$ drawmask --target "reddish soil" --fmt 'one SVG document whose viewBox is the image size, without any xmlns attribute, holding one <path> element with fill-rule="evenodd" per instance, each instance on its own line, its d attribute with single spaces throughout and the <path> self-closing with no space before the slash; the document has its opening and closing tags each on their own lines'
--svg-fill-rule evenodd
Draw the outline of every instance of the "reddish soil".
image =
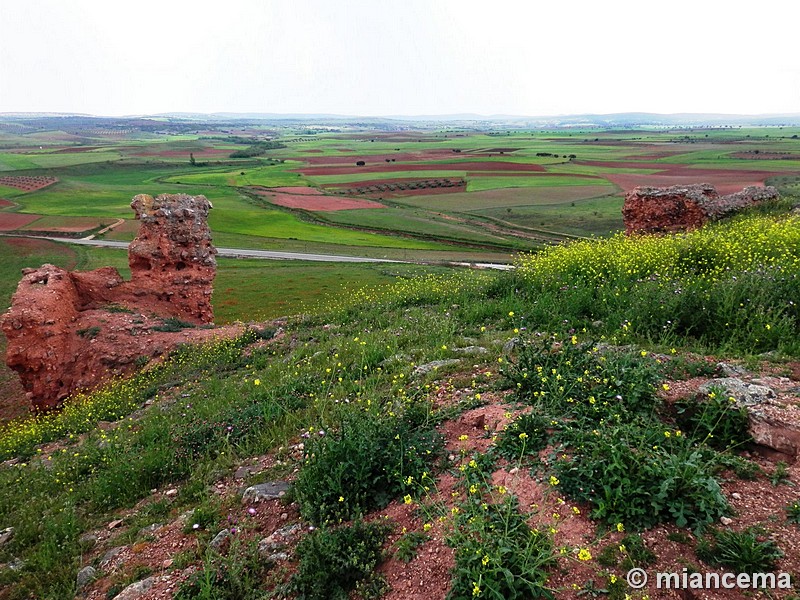
<svg viewBox="0 0 800 600">
<path fill-rule="evenodd" d="M 728 194 L 736 192 L 747 186 L 758 186 L 763 185 L 765 180 L 782 173 L 769 171 L 722 169 L 707 169 L 693 168 L 682 164 L 612 161 L 575 161 L 579 164 L 598 167 L 617 168 L 648 169 L 659 170 L 654 174 L 632 173 L 606 173 L 601 176 L 619 186 L 625 193 L 638 186 L 646 186 L 665 187 L 697 183 L 708 183 L 715 186 L 720 194 Z"/>
<path fill-rule="evenodd" d="M 492 436 L 522 412 L 511 403 L 508 392 L 488 392 L 483 395 L 486 404 L 442 423 L 438 428 L 445 439 L 448 469 L 442 470 L 426 496 L 409 504 L 395 500 L 384 509 L 367 516 L 368 521 L 390 521 L 395 527 L 385 547 L 388 557 L 377 569 L 392 587 L 385 597 L 389 600 L 444 600 L 449 590 L 455 551 L 445 543 L 453 524 L 449 516 L 439 521 L 434 506 L 443 506 L 445 512 L 464 500 L 464 491 L 457 483 L 457 469 L 468 462 L 474 452 L 485 452 L 492 442 Z M 180 490 L 163 487 L 132 509 L 119 512 L 111 523 L 94 531 L 99 543 L 83 558 L 86 565 L 112 548 L 123 546 L 122 551 L 109 562 L 100 579 L 90 584 L 84 596 L 91 600 L 103 600 L 111 584 L 140 567 L 147 567 L 158 580 L 145 597 L 154 600 L 172 599 L 180 583 L 201 567 L 202 559 L 186 567 L 174 568 L 175 555 L 200 545 L 196 536 L 211 537 L 222 527 L 235 528 L 234 535 L 242 540 L 259 540 L 288 525 L 297 525 L 297 531 L 286 538 L 288 558 L 277 561 L 278 581 L 286 581 L 298 567 L 292 552 L 298 540 L 311 529 L 299 516 L 297 504 L 275 500 L 244 506 L 239 500 L 246 481 L 229 474 L 210 487 L 227 511 L 218 529 L 191 533 L 191 516 L 178 517 L 181 511 L 175 507 L 164 525 L 130 543 L 121 539 L 132 520 L 151 502 L 173 502 Z M 623 589 L 637 599 L 646 593 L 654 600 L 735 600 L 744 597 L 741 590 L 659 590 L 652 583 L 636 594 L 624 585 L 626 570 L 622 565 L 602 566 L 597 559 L 606 547 L 617 548 L 629 532 L 604 531 L 587 517 L 590 508 L 570 501 L 536 472 L 501 460 L 491 477 L 499 498 L 501 486 L 518 497 L 521 511 L 530 512 L 529 525 L 550 531 L 556 548 L 556 565 L 549 570 L 548 587 L 559 600 L 582 600 L 590 596 L 583 587 L 592 580 L 596 588 L 606 588 L 612 575 L 623 583 Z M 753 458 L 764 472 L 751 482 L 727 474 L 722 487 L 734 510 L 729 528 L 737 531 L 755 525 L 764 527 L 780 546 L 785 556 L 778 561 L 776 572 L 797 573 L 800 569 L 800 527 L 786 521 L 784 507 L 797 500 L 797 484 L 800 480 L 800 462 L 787 467 L 789 483 L 773 486 L 769 479 L 776 465 L 757 457 Z M 693 552 L 698 540 L 692 532 L 667 524 L 640 533 L 645 546 L 657 556 L 654 563 L 645 567 L 652 581 L 656 572 L 682 572 L 688 565 L 702 572 L 725 572 L 702 564 Z M 299 437 L 280 453 L 251 458 L 240 464 L 263 480 L 276 478 L 263 472 L 275 468 L 295 473 L 303 458 Z M 428 539 L 417 548 L 417 556 L 406 564 L 395 557 L 396 544 L 404 532 L 422 532 L 429 522 Z M 472 390 L 454 388 L 451 383 L 432 384 L 431 401 L 438 407 L 450 406 L 472 395 Z M 667 400 L 695 390 L 701 379 L 670 383 Z M 179 402 L 180 388 L 167 392 L 160 402 Z M 791 591 L 776 590 L 772 598 L 792 598 Z M 487 373 L 478 367 L 468 374 L 474 379 Z M 591 554 L 589 561 L 577 558 L 581 548 Z M 551 447 L 540 452 L 540 460 L 547 462 Z M 796 386 L 797 381 L 782 380 L 784 386 Z M 45 456 L 60 449 L 45 447 Z"/>
<path fill-rule="evenodd" d="M 48 186 L 58 182 L 58 178 L 45 176 L 2 176 L 0 179 L 0 185 L 11 187 L 25 191 L 34 191 Z"/>
<path fill-rule="evenodd" d="M 0 214 L 0 231 L 14 231 L 39 219 L 41 215 L 26 214 L 20 213 L 12 213 L 4 212 Z"/>
<path fill-rule="evenodd" d="M 364 182 L 355 182 L 322 186 L 326 189 L 332 189 L 353 190 L 364 189 L 364 195 L 372 197 L 399 197 L 417 195 L 444 194 L 459 192 L 464 192 L 466 189 L 466 182 L 460 185 L 454 185 L 450 187 L 435 187 L 412 189 L 402 189 L 382 191 L 365 191 L 369 188 L 380 185 L 396 183 L 409 183 L 423 181 L 428 181 L 431 179 L 401 178 L 388 178 L 390 179 L 371 180 Z M 457 180 L 450 177 L 452 182 Z"/>
<path fill-rule="evenodd" d="M 511 172 L 545 172 L 545 168 L 541 165 L 494 161 L 467 161 L 445 164 L 418 163 L 410 164 L 391 162 L 370 163 L 361 167 L 357 167 L 352 160 L 350 165 L 345 166 L 307 167 L 295 170 L 307 176 L 356 174 L 365 173 L 386 173 L 402 171 L 448 171 Z"/>
<path fill-rule="evenodd" d="M 580 174 L 568 174 L 553 172 L 538 172 L 534 175 L 530 175 L 530 177 L 540 178 L 543 177 L 565 177 L 598 180 L 602 180 L 603 176 L 598 175 Z M 468 171 L 466 176 L 485 177 L 500 177 L 507 176 L 512 177 L 521 175 L 520 173 L 514 172 L 482 172 Z"/>
<path fill-rule="evenodd" d="M 369 200 L 364 200 L 352 198 L 333 196 L 327 196 L 319 194 L 301 194 L 277 193 L 273 191 L 259 190 L 257 194 L 267 197 L 271 203 L 281 206 L 304 210 L 325 212 L 332 211 L 357 209 L 387 208 L 382 204 Z"/>
<path fill-rule="evenodd" d="M 323 192 L 317 188 L 301 186 L 292 186 L 290 187 L 285 187 L 269 188 L 270 191 L 274 191 L 291 194 L 312 195 L 323 195 Z"/>
<path fill-rule="evenodd" d="M 6 207 L 13 206 L 14 204 L 11 200 L 5 199 L 0 198 L 0 208 L 4 208 Z"/>
<path fill-rule="evenodd" d="M 303 150 L 300 152 L 305 153 L 321 153 L 324 151 L 320 149 L 306 149 L 308 150 Z"/>
</svg>

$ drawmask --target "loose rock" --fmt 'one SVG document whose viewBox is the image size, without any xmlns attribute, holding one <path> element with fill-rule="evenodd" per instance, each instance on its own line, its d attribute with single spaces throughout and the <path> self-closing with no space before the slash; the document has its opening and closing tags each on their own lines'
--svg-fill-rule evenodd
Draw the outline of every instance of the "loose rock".
<svg viewBox="0 0 800 600">
<path fill-rule="evenodd" d="M 247 488 L 243 493 L 242 500 L 242 504 L 253 503 L 257 503 L 266 500 L 274 499 L 283 497 L 289 489 L 289 483 L 281 481 L 274 481 L 255 485 Z"/>
</svg>

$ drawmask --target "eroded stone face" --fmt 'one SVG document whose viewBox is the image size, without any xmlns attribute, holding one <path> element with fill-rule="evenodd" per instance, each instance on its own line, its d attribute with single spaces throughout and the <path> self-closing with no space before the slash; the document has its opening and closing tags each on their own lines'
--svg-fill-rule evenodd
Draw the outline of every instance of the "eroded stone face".
<svg viewBox="0 0 800 600">
<path fill-rule="evenodd" d="M 216 267 L 216 253 L 207 224 L 210 203 L 205 197 L 182 195 L 136 196 L 131 205 L 141 222 L 139 234 L 129 247 L 130 281 L 125 282 L 116 269 L 107 267 L 88 272 L 72 272 L 47 264 L 37 269 L 25 269 L 10 308 L 0 319 L 0 324 L 8 339 L 6 363 L 19 374 L 34 409 L 49 409 L 57 406 L 75 390 L 91 388 L 112 376 L 125 374 L 206 330 L 158 331 L 164 319 L 171 317 L 195 325 L 213 323 L 211 298 Z"/>
<path fill-rule="evenodd" d="M 750 186 L 735 194 L 720 196 L 714 187 L 708 184 L 693 184 L 662 188 L 652 187 L 637 187 L 627 193 L 622 211 L 626 233 L 664 233 L 691 230 L 750 206 L 779 197 L 775 187 L 764 187 Z"/>
</svg>

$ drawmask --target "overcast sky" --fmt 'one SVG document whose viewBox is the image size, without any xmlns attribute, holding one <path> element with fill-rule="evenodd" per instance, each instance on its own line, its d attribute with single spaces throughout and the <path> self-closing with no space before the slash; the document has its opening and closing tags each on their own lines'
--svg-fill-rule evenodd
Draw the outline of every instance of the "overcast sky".
<svg viewBox="0 0 800 600">
<path fill-rule="evenodd" d="M 527 116 L 638 111 L 744 113 L 800 112 L 800 46 L 798 42 L 800 3 L 795 0 L 630 0 L 229 0 L 222 1 L 0 0 L 0 112 L 52 111 L 115 115 L 186 111 L 205 112 L 337 113 L 349 115 L 506 114 Z"/>
</svg>

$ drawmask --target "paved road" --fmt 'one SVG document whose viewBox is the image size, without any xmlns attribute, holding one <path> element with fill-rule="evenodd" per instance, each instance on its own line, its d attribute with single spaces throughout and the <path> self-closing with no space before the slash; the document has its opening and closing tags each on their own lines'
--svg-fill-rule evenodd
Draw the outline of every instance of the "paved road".
<svg viewBox="0 0 800 600">
<path fill-rule="evenodd" d="M 282 260 L 301 260 L 323 262 L 379 263 L 418 263 L 424 261 L 409 261 L 366 257 L 292 252 L 273 251 L 245 249 L 217 248 L 219 256 L 231 258 L 248 258 Z M 128 242 L 105 240 L 46 237 L 50 240 L 75 244 L 127 249 Z M 458 266 L 489 269 L 504 270 L 514 269 L 513 265 L 489 263 L 476 263 L 460 261 L 448 261 L 443 264 Z M 442 264 L 442 261 L 431 261 L 435 264 Z"/>
</svg>

